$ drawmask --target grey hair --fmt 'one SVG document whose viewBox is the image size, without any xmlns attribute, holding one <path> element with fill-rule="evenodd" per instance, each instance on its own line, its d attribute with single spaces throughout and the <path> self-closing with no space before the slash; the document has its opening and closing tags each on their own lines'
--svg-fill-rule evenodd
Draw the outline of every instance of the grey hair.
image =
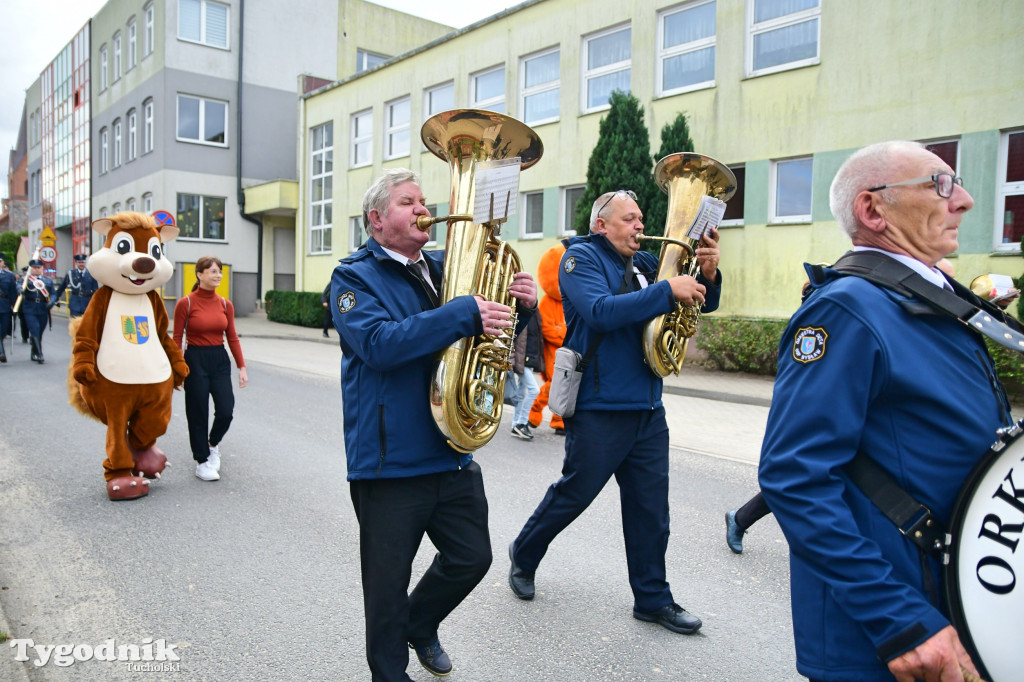
<svg viewBox="0 0 1024 682">
<path fill-rule="evenodd" d="M 382 217 L 386 216 L 391 197 L 391 191 L 394 187 L 410 181 L 420 184 L 418 175 L 409 169 L 401 168 L 385 169 L 385 171 L 367 190 L 362 201 L 363 221 L 364 230 L 368 236 L 372 236 L 372 227 L 368 215 L 371 210 L 377 210 Z"/>
<path fill-rule="evenodd" d="M 844 232 L 852 238 L 859 230 L 861 226 L 854 213 L 854 201 L 861 191 L 892 181 L 891 172 L 892 168 L 899 163 L 898 156 L 905 153 L 926 148 L 923 144 L 913 141 L 895 140 L 873 144 L 860 149 L 852 154 L 841 166 L 837 172 L 830 187 L 830 210 Z M 886 203 L 893 204 L 894 196 L 890 190 L 882 190 L 880 196 Z"/>
<path fill-rule="evenodd" d="M 610 204 L 610 198 L 619 192 L 617 191 L 610 192 L 607 192 L 599 196 L 593 204 L 590 219 L 590 228 L 591 232 L 596 226 L 597 219 L 601 217 L 606 217 L 601 215 L 601 211 L 607 209 Z"/>
</svg>

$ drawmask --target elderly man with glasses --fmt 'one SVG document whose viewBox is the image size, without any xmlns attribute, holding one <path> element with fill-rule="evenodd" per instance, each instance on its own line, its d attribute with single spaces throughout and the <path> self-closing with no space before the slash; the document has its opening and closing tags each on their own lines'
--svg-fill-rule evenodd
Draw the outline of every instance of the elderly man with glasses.
<svg viewBox="0 0 1024 682">
<path fill-rule="evenodd" d="M 558 275 L 568 332 L 563 345 L 586 357 L 574 416 L 565 419 L 566 451 L 561 478 L 552 485 L 510 548 L 510 587 L 519 599 L 533 599 L 535 572 L 553 539 L 587 508 L 614 474 L 618 483 L 629 580 L 634 597 L 633 616 L 683 634 L 695 633 L 703 623 L 676 603 L 666 579 L 665 556 L 669 537 L 668 472 L 668 428 L 662 403 L 662 380 L 645 365 L 641 339 L 646 321 L 673 310 L 677 302 L 702 304 L 702 311 L 714 311 L 719 303 L 721 280 L 717 230 L 705 236 L 695 253 L 701 268 L 697 277 L 679 276 L 656 282 L 657 257 L 637 249 L 644 228 L 634 192 L 622 190 L 601 195 L 592 207 L 590 235 L 568 239 Z"/>
<path fill-rule="evenodd" d="M 995 439 L 997 429 L 1013 424 L 1009 405 L 982 337 L 952 316 L 947 316 L 927 305 L 949 288 L 959 301 L 978 302 L 971 293 L 936 269 L 941 258 L 957 250 L 959 225 L 974 201 L 947 164 L 918 143 L 895 141 L 872 145 L 854 153 L 838 170 L 829 194 L 832 213 L 855 247 L 851 258 L 878 263 L 914 283 L 908 296 L 838 265 L 823 269 L 807 266 L 811 281 L 804 303 L 791 319 L 779 345 L 779 368 L 758 470 L 762 492 L 789 542 L 793 621 L 798 672 L 814 680 L 961 680 L 976 669 L 950 622 L 943 598 L 939 558 L 903 535 L 860 472 L 870 463 L 868 482 L 890 479 L 948 528 L 958 490 L 976 462 Z"/>
</svg>

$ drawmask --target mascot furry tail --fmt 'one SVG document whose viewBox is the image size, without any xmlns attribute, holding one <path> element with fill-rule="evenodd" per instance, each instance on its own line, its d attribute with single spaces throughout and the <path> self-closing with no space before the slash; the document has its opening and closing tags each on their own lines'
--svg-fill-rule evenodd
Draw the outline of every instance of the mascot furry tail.
<svg viewBox="0 0 1024 682">
<path fill-rule="evenodd" d="M 89 407 L 84 398 L 81 391 L 81 386 L 75 379 L 73 375 L 74 359 L 73 356 L 69 362 L 67 381 L 69 403 L 76 411 L 101 423 L 103 422 L 92 411 Z M 82 318 L 78 317 L 70 320 L 68 328 L 69 334 L 71 338 L 71 347 L 74 348 L 75 338 L 78 330 L 81 324 Z"/>
</svg>

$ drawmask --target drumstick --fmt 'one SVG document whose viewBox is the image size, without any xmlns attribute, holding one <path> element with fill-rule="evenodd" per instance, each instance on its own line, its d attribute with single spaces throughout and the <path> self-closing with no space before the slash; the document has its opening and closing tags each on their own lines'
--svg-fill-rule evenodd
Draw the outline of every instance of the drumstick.
<svg viewBox="0 0 1024 682">
<path fill-rule="evenodd" d="M 968 669 L 961 664 L 960 669 L 965 682 L 985 682 L 985 680 L 978 675 Z"/>
</svg>

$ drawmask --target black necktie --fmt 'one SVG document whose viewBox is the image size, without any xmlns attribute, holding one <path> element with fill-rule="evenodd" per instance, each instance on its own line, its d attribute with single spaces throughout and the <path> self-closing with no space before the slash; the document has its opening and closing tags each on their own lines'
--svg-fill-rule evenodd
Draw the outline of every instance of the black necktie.
<svg viewBox="0 0 1024 682">
<path fill-rule="evenodd" d="M 409 272 L 418 280 L 424 291 L 427 295 L 433 308 L 438 307 L 439 301 L 438 297 L 432 286 L 427 280 L 419 263 L 408 263 L 406 267 Z"/>
</svg>

